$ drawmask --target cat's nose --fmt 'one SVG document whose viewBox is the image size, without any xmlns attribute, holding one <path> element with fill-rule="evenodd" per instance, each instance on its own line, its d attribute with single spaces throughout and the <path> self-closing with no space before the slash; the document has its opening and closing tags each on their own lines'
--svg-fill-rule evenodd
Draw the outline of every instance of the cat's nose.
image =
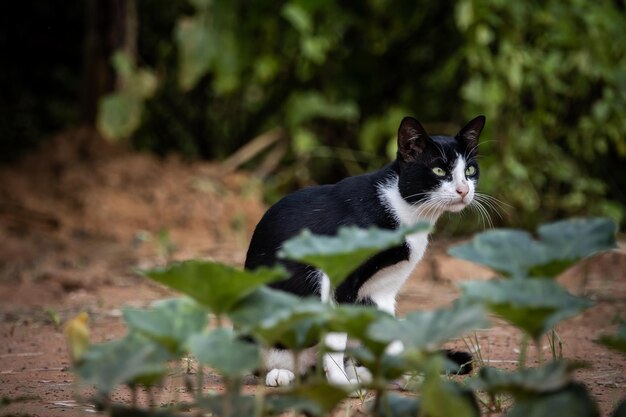
<svg viewBox="0 0 626 417">
<path fill-rule="evenodd" d="M 468 194 L 469 190 L 469 186 L 465 183 L 466 184 L 460 184 L 456 186 L 456 191 L 457 193 L 462 199 Z"/>
</svg>

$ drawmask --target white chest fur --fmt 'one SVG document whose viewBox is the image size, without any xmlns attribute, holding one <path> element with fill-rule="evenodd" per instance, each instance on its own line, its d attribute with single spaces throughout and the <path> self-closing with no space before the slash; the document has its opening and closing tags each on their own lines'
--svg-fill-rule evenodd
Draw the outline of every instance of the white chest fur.
<svg viewBox="0 0 626 417">
<path fill-rule="evenodd" d="M 408 260 L 397 263 L 377 272 L 360 288 L 358 295 L 359 300 L 368 298 L 375 302 L 379 308 L 395 315 L 396 296 L 399 291 L 411 274 L 418 262 L 422 259 L 428 244 L 428 233 L 416 233 L 407 237 L 406 241 L 409 248 L 409 255 Z M 380 187 L 380 194 L 381 200 L 396 217 L 400 224 L 411 225 L 420 221 L 435 222 L 438 215 L 426 218 L 422 217 L 417 210 L 402 198 L 397 187 L 397 177 Z"/>
<path fill-rule="evenodd" d="M 375 274 L 364 284 L 360 288 L 358 294 L 358 299 L 364 299 L 368 298 L 375 302 L 378 308 L 395 316 L 396 298 L 397 294 L 406 281 L 410 276 L 415 267 L 424 254 L 428 243 L 428 235 L 425 233 L 417 233 L 406 238 L 410 252 L 408 260 L 397 263 L 381 270 Z"/>
</svg>

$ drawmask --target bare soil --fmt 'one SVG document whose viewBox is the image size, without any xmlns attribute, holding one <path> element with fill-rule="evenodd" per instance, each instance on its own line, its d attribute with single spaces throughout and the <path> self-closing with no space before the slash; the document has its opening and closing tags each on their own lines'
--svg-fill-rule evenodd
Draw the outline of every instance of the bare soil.
<svg viewBox="0 0 626 417">
<path fill-rule="evenodd" d="M 96 412 L 91 406 L 76 401 L 74 378 L 69 369 L 69 361 L 63 329 L 64 323 L 81 311 L 89 312 L 92 342 L 100 342 L 122 336 L 126 332 L 121 319 L 122 306 L 147 306 L 151 301 L 172 296 L 171 292 L 134 274 L 133 269 L 161 265 L 175 259 L 204 258 L 242 265 L 250 233 L 265 210 L 260 198 L 261 182 L 242 173 L 224 174 L 219 164 L 185 162 L 174 156 L 161 159 L 105 142 L 87 128 L 64 133 L 15 164 L 0 169 L 0 397 L 19 401 L 7 406 L 0 405 L 0 415 L 23 414 L 38 416 L 80 416 Z M 558 327 L 565 357 L 588 362 L 591 367 L 577 371 L 577 379 L 587 385 L 606 416 L 626 394 L 626 358 L 593 342 L 601 334 L 616 331 L 617 324 L 626 320 L 626 244 L 617 250 L 596 256 L 567 271 L 559 280 L 572 292 L 596 300 L 595 306 Z M 399 313 L 445 306 L 460 295 L 456 283 L 465 279 L 489 279 L 491 271 L 447 256 L 446 249 L 452 242 L 435 238 L 425 257 L 399 296 Z M 495 320 L 492 328 L 476 333 L 484 362 L 504 369 L 515 368 L 521 335 L 505 323 Z M 185 394 L 182 378 L 171 378 L 156 399 L 160 403 L 170 402 Z M 343 407 L 356 416 L 367 404 L 355 399 Z M 206 390 L 220 391 L 219 381 L 214 374 L 206 377 Z M 466 349 L 467 339 L 454 342 L 450 346 Z M 120 390 L 116 400 L 129 401 L 128 394 Z M 544 357 L 551 356 L 547 341 L 542 348 Z M 537 359 L 537 351 L 530 349 L 530 363 Z M 255 390 L 253 377 L 247 390 Z"/>
</svg>

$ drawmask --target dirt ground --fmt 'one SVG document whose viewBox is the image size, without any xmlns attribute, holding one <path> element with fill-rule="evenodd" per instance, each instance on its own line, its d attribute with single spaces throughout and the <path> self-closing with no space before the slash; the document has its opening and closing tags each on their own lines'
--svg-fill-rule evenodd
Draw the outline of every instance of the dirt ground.
<svg viewBox="0 0 626 417">
<path fill-rule="evenodd" d="M 0 415 L 21 414 L 40 416 L 81 416 L 94 413 L 93 407 L 76 402 L 74 379 L 70 371 L 63 329 L 64 322 L 81 311 L 88 311 L 93 343 L 121 337 L 125 332 L 121 319 L 122 306 L 146 307 L 151 301 L 171 296 L 171 292 L 134 274 L 132 269 L 162 265 L 173 259 L 206 258 L 242 265 L 250 234 L 265 208 L 261 202 L 259 180 L 235 173 L 224 174 L 218 164 L 186 163 L 175 157 L 161 159 L 103 142 L 89 130 L 77 129 L 57 137 L 12 166 L 0 167 L 0 397 L 21 401 L 0 408 Z M 626 358 L 593 342 L 600 334 L 616 331 L 617 323 L 626 320 L 626 243 L 616 250 L 592 258 L 566 272 L 559 280 L 574 294 L 587 296 L 596 302 L 595 306 L 557 328 L 562 340 L 564 357 L 587 361 L 591 367 L 577 371 L 576 378 L 587 385 L 606 416 L 626 394 Z M 492 274 L 487 269 L 445 255 L 451 242 L 434 238 L 425 258 L 399 296 L 399 314 L 418 309 L 430 309 L 447 305 L 460 294 L 455 283 L 467 279 L 488 279 Z M 484 360 L 494 366 L 510 369 L 516 366 L 520 334 L 503 322 L 495 321 L 491 328 L 476 333 Z M 165 403 L 177 398 L 184 385 L 173 378 L 156 400 Z M 206 390 L 219 390 L 219 380 L 208 375 Z M 364 404 L 355 400 L 346 406 L 355 414 Z M 463 340 L 450 345 L 466 349 Z M 117 400 L 127 400 L 127 394 L 120 392 Z M 550 355 L 546 342 L 544 356 Z M 537 352 L 531 351 L 531 362 Z"/>
</svg>

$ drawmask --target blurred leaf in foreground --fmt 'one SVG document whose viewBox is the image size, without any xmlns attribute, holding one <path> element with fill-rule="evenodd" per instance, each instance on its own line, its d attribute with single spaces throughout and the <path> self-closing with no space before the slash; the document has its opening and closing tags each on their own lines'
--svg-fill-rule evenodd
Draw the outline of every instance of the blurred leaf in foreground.
<svg viewBox="0 0 626 417">
<path fill-rule="evenodd" d="M 617 334 L 611 335 L 606 334 L 601 336 L 597 341 L 599 343 L 605 346 L 620 352 L 626 355 L 626 325 L 621 325 L 619 329 Z"/>
<path fill-rule="evenodd" d="M 285 242 L 278 255 L 279 257 L 304 263 L 318 268 L 328 275 L 333 287 L 337 287 L 352 272 L 370 257 L 383 250 L 403 244 L 407 235 L 418 233 L 427 233 L 431 227 L 426 223 L 418 223 L 418 224 L 393 230 L 380 229 L 374 228 L 364 229 L 354 226 L 341 227 L 336 236 L 315 235 L 306 229 L 299 235 Z"/>
<path fill-rule="evenodd" d="M 166 285 L 191 297 L 208 308 L 214 313 L 219 315 L 227 312 L 241 299 L 250 294 L 258 287 L 285 277 L 285 271 L 281 268 L 260 268 L 254 271 L 241 270 L 224 264 L 214 262 L 195 260 L 192 260 L 173 264 L 164 268 L 158 268 L 142 272 L 143 274 L 156 281 Z"/>
<path fill-rule="evenodd" d="M 484 232 L 475 236 L 471 242 L 450 248 L 449 253 L 456 257 L 485 265 L 509 277 L 536 277 L 553 278 L 581 259 L 601 251 L 616 248 L 615 236 L 616 226 L 612 220 L 605 218 L 589 218 L 587 219 L 571 219 L 543 225 L 538 228 L 538 241 L 525 231 L 503 229 Z"/>
<path fill-rule="evenodd" d="M 544 394 L 517 398 L 515 404 L 507 415 L 507 417 L 597 417 L 600 416 L 597 406 L 584 385 L 577 383 L 570 383 L 560 390 Z"/>
<path fill-rule="evenodd" d="M 431 351 L 437 350 L 443 343 L 455 337 L 459 337 L 464 333 L 474 329 L 487 327 L 489 323 L 484 308 L 479 305 L 471 305 L 466 303 L 456 302 L 451 309 L 440 309 L 432 311 L 414 312 L 409 313 L 404 319 L 398 319 L 391 317 L 382 318 L 371 326 L 368 333 L 371 338 L 389 343 L 396 340 L 401 340 L 406 351 L 413 349 Z"/>
<path fill-rule="evenodd" d="M 556 391 L 561 389 L 571 382 L 572 373 L 576 370 L 586 366 L 581 363 L 559 360 L 548 363 L 544 366 L 536 368 L 526 368 L 511 372 L 507 372 L 498 368 L 488 367 L 481 368 L 478 375 L 467 382 L 474 389 L 484 391 L 495 394 L 504 392 L 517 396 L 525 396 Z"/>
<path fill-rule="evenodd" d="M 254 334 L 258 340 L 269 346 L 279 343 L 288 348 L 297 350 L 314 345 L 320 340 L 322 328 L 328 320 L 330 309 L 327 304 L 322 304 L 319 299 L 309 298 L 302 298 L 280 291 L 269 288 L 263 287 L 258 289 L 252 294 L 240 301 L 230 312 L 229 317 L 235 326 L 244 334 Z"/>
<path fill-rule="evenodd" d="M 83 362 L 75 369 L 82 381 L 94 385 L 100 394 L 108 395 L 119 385 L 123 384 L 132 385 L 142 385 L 149 386 L 159 381 L 163 376 L 166 370 L 166 361 L 172 358 L 171 354 L 163 347 L 144 337 L 134 333 L 130 333 L 124 338 L 97 345 L 92 345 L 83 358 Z"/>
<path fill-rule="evenodd" d="M 197 334 L 192 336 L 189 341 L 190 352 L 203 364 L 212 367 L 226 377 L 233 377 L 240 376 L 258 369 L 260 365 L 260 351 L 257 345 L 240 339 L 236 333 L 229 329 L 216 329 L 207 334 Z"/>
<path fill-rule="evenodd" d="M 65 332 L 68 343 L 69 352 L 72 363 L 79 363 L 82 359 L 90 344 L 90 333 L 88 325 L 88 320 L 89 318 L 87 312 L 83 311 L 68 321 L 65 327 Z"/>
<path fill-rule="evenodd" d="M 489 310 L 524 331 L 535 340 L 562 320 L 575 315 L 594 304 L 591 301 L 572 295 L 555 282 L 543 279 L 531 280 L 520 278 L 515 279 L 499 279 L 488 281 L 473 281 L 461 283 L 464 298 L 471 302 L 476 302 L 487 306 Z"/>
<path fill-rule="evenodd" d="M 193 300 L 181 298 L 177 299 L 161 300 L 154 303 L 150 309 L 124 309 L 123 314 L 126 322 L 129 327 L 142 333 L 149 337 L 154 339 L 173 352 L 183 352 L 188 338 L 195 333 L 199 333 L 207 327 L 207 310 L 201 307 Z"/>
</svg>

